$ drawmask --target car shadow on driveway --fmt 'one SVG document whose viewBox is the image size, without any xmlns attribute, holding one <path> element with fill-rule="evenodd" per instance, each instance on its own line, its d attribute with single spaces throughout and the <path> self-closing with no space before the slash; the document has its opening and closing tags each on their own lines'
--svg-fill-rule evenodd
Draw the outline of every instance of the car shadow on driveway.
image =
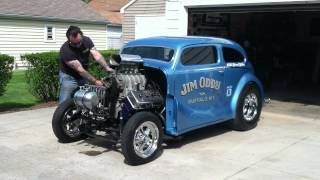
<svg viewBox="0 0 320 180">
<path fill-rule="evenodd" d="M 164 146 L 163 144 L 164 149 L 171 149 L 180 148 L 185 145 L 188 144 L 198 141 L 210 138 L 221 135 L 228 132 L 233 131 L 224 124 L 217 124 L 215 125 L 214 125 L 195 130 L 187 133 L 182 136 L 175 138 L 164 139 Z"/>
<path fill-rule="evenodd" d="M 81 151 L 78 153 L 83 154 L 89 156 L 96 156 L 109 152 L 113 151 L 122 154 L 121 150 L 121 146 L 118 144 L 113 143 L 107 140 L 108 139 L 98 138 L 88 138 L 76 144 L 79 145 L 91 146 L 91 150 Z M 162 155 L 163 151 L 159 151 L 154 157 L 153 160 L 155 160 L 156 159 Z M 125 158 L 123 161 L 123 162 L 128 165 L 129 165 Z M 101 149 L 102 148 L 106 150 L 99 150 L 97 149 Z"/>
<path fill-rule="evenodd" d="M 231 131 L 225 124 L 218 124 L 192 131 L 187 133 L 182 136 L 181 136 L 174 138 L 166 137 L 164 138 L 163 149 L 173 149 L 180 148 L 187 144 L 206 139 L 215 137 Z M 89 156 L 96 156 L 112 151 L 116 152 L 121 153 L 121 146 L 102 138 L 88 138 L 84 140 L 77 143 L 77 145 L 91 146 L 89 150 L 79 151 L 79 153 Z M 161 151 L 155 158 L 155 159 L 159 157 L 163 152 Z M 102 147 L 105 150 L 101 150 Z"/>
<path fill-rule="evenodd" d="M 90 156 L 98 156 L 98 155 L 112 151 L 118 152 L 121 153 L 119 146 L 118 146 L 114 143 L 110 142 L 105 139 L 99 138 L 88 138 L 82 141 L 77 143 L 77 145 L 80 145 L 91 146 L 91 150 L 84 151 L 80 151 L 79 153 L 84 154 Z M 99 149 L 102 148 L 106 150 L 96 150 Z"/>
</svg>

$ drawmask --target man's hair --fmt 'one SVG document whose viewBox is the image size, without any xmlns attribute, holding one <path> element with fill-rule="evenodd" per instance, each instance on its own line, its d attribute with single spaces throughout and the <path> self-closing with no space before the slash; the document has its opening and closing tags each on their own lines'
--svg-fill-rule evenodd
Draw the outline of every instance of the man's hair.
<svg viewBox="0 0 320 180">
<path fill-rule="evenodd" d="M 70 36 L 73 36 L 74 37 L 78 35 L 78 34 L 83 35 L 83 34 L 80 28 L 76 26 L 69 26 L 69 27 L 66 33 L 67 38 L 69 39 Z"/>
</svg>

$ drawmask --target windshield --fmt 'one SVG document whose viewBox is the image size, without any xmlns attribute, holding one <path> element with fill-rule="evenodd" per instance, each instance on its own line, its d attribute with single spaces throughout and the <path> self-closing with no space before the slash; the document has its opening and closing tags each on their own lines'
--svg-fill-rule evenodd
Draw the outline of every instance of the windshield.
<svg viewBox="0 0 320 180">
<path fill-rule="evenodd" d="M 147 58 L 160 60 L 165 61 L 170 61 L 172 58 L 174 54 L 174 50 L 169 48 L 161 47 L 143 46 L 137 46 L 133 47 L 128 47 L 123 49 L 121 54 L 139 55 L 142 58 Z"/>
</svg>

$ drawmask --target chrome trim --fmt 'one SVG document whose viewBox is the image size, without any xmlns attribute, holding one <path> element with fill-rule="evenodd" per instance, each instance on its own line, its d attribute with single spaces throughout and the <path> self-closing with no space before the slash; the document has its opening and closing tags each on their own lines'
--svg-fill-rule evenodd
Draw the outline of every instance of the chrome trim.
<svg viewBox="0 0 320 180">
<path fill-rule="evenodd" d="M 250 93 L 245 97 L 243 105 L 243 116 L 246 121 L 250 121 L 254 120 L 254 119 L 258 113 L 258 99 L 256 94 L 252 93 Z"/>
<path fill-rule="evenodd" d="M 137 55 L 125 54 L 120 54 L 121 60 L 121 61 L 130 62 L 143 62 L 143 58 L 142 60 L 141 56 Z"/>
<path fill-rule="evenodd" d="M 137 155 L 142 158 L 147 158 L 151 156 L 157 149 L 158 147 L 159 135 L 159 131 L 158 127 L 154 122 L 150 121 L 145 121 L 147 122 L 142 123 L 135 131 L 133 142 L 133 144 L 134 150 Z"/>
</svg>

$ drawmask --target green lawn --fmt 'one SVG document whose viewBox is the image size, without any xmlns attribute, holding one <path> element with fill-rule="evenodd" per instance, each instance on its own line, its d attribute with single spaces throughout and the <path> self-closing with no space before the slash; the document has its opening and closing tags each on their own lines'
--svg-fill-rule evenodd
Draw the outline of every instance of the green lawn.
<svg viewBox="0 0 320 180">
<path fill-rule="evenodd" d="M 39 100 L 31 94 L 29 93 L 26 82 L 25 77 L 25 71 L 15 71 L 12 78 L 8 84 L 7 89 L 4 95 L 0 97 L 0 112 L 3 111 L 14 110 L 22 108 L 26 108 L 30 107 L 39 103 Z"/>
</svg>

